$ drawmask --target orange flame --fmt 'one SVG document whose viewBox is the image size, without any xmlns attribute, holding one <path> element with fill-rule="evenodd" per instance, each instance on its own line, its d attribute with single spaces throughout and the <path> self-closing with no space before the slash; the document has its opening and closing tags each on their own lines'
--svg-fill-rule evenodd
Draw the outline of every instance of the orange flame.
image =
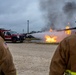
<svg viewBox="0 0 76 75">
<path fill-rule="evenodd" d="M 71 30 L 66 30 L 65 33 L 69 35 L 70 33 L 71 35 Z M 66 25 L 66 29 L 69 29 L 71 27 L 67 26 Z"/>
<path fill-rule="evenodd" d="M 58 41 L 56 39 L 58 38 L 55 36 L 51 36 L 47 35 L 45 36 L 46 42 L 50 43 L 54 43 Z"/>
<path fill-rule="evenodd" d="M 50 29 L 50 33 L 51 32 L 54 30 Z"/>
</svg>

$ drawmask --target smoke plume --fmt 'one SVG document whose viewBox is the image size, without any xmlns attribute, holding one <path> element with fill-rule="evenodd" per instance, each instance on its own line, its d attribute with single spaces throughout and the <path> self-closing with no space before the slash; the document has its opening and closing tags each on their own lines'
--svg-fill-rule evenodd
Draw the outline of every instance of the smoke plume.
<svg viewBox="0 0 76 75">
<path fill-rule="evenodd" d="M 66 2 L 64 8 L 63 6 L 64 13 L 70 18 L 74 16 L 72 15 L 76 13 L 76 3 L 74 2 Z"/>
<path fill-rule="evenodd" d="M 76 1 L 74 0 L 40 0 L 40 10 L 42 11 L 45 24 L 45 27 L 41 30 L 49 30 L 50 28 L 55 29 L 61 29 L 65 28 L 65 26 L 69 24 L 70 27 L 74 27 L 75 25 L 75 21 L 76 17 L 75 19 L 76 13 Z"/>
</svg>

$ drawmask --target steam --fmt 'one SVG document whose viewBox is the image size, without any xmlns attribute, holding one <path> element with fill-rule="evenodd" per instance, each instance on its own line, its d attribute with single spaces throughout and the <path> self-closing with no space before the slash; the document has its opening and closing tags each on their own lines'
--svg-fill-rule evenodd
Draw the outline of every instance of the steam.
<svg viewBox="0 0 76 75">
<path fill-rule="evenodd" d="M 66 37 L 69 35 L 65 34 L 65 31 L 58 32 L 56 31 L 51 32 L 47 31 L 46 32 L 38 33 L 30 34 L 36 38 L 41 39 L 37 41 L 38 40 L 34 40 L 31 42 L 35 41 L 33 42 L 41 42 L 45 43 L 46 41 L 44 40 L 46 40 L 45 36 L 47 36 L 47 35 L 51 37 L 52 37 L 56 36 L 57 38 L 57 42 L 55 43 L 58 43 Z"/>
<path fill-rule="evenodd" d="M 75 21 L 76 11 L 76 1 L 74 0 L 70 1 L 72 0 L 40 0 L 40 8 L 43 13 L 43 17 L 45 22 L 45 27 L 41 30 L 49 30 L 50 28 L 55 29 L 61 29 L 65 28 L 66 24 L 67 26 L 69 21 L 69 26 L 72 27 L 76 26 L 75 25 Z"/>
</svg>

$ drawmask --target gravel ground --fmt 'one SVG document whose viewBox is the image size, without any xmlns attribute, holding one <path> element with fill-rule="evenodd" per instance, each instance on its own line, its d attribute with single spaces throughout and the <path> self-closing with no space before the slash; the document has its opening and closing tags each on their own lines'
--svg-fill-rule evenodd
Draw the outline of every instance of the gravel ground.
<svg viewBox="0 0 76 75">
<path fill-rule="evenodd" d="M 54 52 L 57 47 L 57 45 L 52 45 L 54 44 L 50 45 L 52 44 L 42 44 L 28 43 L 7 43 L 8 46 L 12 54 L 14 61 L 17 71 L 17 74 L 20 75 L 48 75 L 49 73 L 49 67 L 52 56 Z"/>
</svg>

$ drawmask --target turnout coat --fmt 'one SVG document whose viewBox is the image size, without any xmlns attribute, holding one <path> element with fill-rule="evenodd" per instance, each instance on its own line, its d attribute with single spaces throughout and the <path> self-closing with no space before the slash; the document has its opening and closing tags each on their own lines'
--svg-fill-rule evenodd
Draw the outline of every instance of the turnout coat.
<svg viewBox="0 0 76 75">
<path fill-rule="evenodd" d="M 75 35 L 71 35 L 62 40 L 59 44 L 53 56 L 51 61 L 50 68 L 49 75 L 62 75 L 67 71 L 65 70 L 69 70 L 73 72 L 76 72 L 76 33 Z M 76 74 L 75 73 L 75 75 L 76 75 Z"/>
<path fill-rule="evenodd" d="M 0 75 L 16 75 L 16 70 L 15 65 L 14 65 L 12 56 L 7 45 L 4 40 L 0 37 Z"/>
</svg>

